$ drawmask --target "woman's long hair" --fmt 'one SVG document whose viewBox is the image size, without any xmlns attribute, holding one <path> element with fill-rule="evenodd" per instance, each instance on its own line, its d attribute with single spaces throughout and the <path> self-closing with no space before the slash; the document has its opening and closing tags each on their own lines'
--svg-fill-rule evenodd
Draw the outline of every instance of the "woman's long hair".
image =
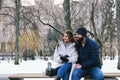
<svg viewBox="0 0 120 80">
<path fill-rule="evenodd" d="M 69 38 L 70 42 L 75 42 L 74 35 L 72 31 L 70 30 L 66 30 L 64 34 L 67 34 L 68 38 Z M 59 46 L 59 41 L 57 47 L 58 49 Z M 63 39 L 60 40 L 63 41 Z"/>
<path fill-rule="evenodd" d="M 74 36 L 72 31 L 70 30 L 66 30 L 65 32 L 70 40 L 70 42 L 75 42 Z"/>
</svg>

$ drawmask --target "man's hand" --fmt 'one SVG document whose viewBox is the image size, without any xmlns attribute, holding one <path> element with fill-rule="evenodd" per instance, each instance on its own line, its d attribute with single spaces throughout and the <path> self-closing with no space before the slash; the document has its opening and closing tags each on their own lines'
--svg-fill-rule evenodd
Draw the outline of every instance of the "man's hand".
<svg viewBox="0 0 120 80">
<path fill-rule="evenodd" d="M 73 68 L 81 68 L 83 67 L 79 64 L 75 64 L 75 67 Z"/>
</svg>

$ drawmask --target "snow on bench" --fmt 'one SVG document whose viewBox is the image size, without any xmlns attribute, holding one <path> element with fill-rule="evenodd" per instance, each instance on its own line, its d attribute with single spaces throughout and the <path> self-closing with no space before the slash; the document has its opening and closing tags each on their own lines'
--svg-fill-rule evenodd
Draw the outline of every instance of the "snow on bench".
<svg viewBox="0 0 120 80">
<path fill-rule="evenodd" d="M 20 74 L 13 74 L 8 76 L 9 79 L 12 80 L 24 80 L 24 78 L 54 78 L 56 76 L 53 76 L 51 77 L 41 73 L 24 73 Z M 105 79 L 109 78 L 109 79 L 113 80 L 117 80 L 116 77 L 120 77 L 120 73 L 104 73 L 104 75 Z M 86 77 L 88 78 L 85 78 L 85 80 L 90 80 L 90 77 Z M 113 79 L 113 78 L 114 78 L 115 79 Z"/>
</svg>

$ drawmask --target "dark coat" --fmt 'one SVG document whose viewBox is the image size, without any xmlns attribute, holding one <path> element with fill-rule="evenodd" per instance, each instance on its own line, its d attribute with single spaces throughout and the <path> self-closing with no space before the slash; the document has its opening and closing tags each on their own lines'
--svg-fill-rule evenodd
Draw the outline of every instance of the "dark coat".
<svg viewBox="0 0 120 80">
<path fill-rule="evenodd" d="M 101 67 L 99 55 L 99 48 L 96 42 L 92 40 L 87 37 L 86 38 L 86 42 L 84 47 L 82 47 L 82 46 L 78 48 L 78 53 L 79 57 L 77 63 L 81 64 L 82 65 L 82 69 L 88 69 L 94 67 Z"/>
</svg>

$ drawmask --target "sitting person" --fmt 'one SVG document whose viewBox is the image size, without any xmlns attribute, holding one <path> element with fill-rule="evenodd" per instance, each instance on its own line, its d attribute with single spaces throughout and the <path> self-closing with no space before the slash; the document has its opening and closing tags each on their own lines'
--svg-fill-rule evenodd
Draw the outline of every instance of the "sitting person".
<svg viewBox="0 0 120 80">
<path fill-rule="evenodd" d="M 77 52 L 75 46 L 75 42 L 72 31 L 68 30 L 66 30 L 64 34 L 63 40 L 62 40 L 58 43 L 58 47 L 57 45 L 54 53 L 54 60 L 56 64 L 57 72 L 57 76 L 55 80 L 61 80 L 59 79 L 65 80 L 69 80 L 69 77 L 72 66 L 72 63 L 75 63 L 77 60 L 77 55 L 78 57 Z"/>
<path fill-rule="evenodd" d="M 76 35 L 75 36 L 77 41 L 76 46 L 78 53 L 78 60 L 75 65 L 74 68 L 74 69 L 72 73 L 72 80 L 79 80 L 83 77 L 87 75 L 90 75 L 93 79 L 94 80 L 104 80 L 103 72 L 101 70 L 101 66 L 99 54 L 99 48 L 96 42 L 90 39 L 86 36 L 87 32 L 88 31 L 84 28 L 80 28 L 76 31 Z"/>
</svg>

